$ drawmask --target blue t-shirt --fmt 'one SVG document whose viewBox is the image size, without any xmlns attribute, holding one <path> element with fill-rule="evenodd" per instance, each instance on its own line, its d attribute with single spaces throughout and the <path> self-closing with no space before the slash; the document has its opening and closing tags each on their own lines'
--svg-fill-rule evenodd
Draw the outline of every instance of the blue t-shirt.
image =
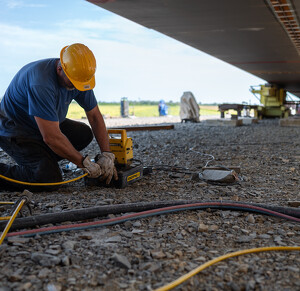
<svg viewBox="0 0 300 291">
<path fill-rule="evenodd" d="M 60 123 L 65 120 L 70 102 L 74 99 L 85 111 L 89 111 L 95 107 L 97 103 L 93 90 L 85 91 L 80 91 L 76 89 L 70 91 L 59 85 L 56 70 L 56 63 L 59 59 L 51 58 L 30 63 L 24 66 L 16 75 L 11 82 L 0 104 L 0 136 L 4 136 L 11 137 L 18 136 L 36 138 L 42 138 L 34 117 L 39 117 L 46 120 L 53 121 L 57 121 Z"/>
</svg>

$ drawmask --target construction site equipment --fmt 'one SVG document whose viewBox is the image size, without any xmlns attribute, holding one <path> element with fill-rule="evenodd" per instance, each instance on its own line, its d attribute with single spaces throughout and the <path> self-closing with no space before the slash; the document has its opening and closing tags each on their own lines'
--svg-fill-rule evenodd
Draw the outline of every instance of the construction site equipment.
<svg viewBox="0 0 300 291">
<path fill-rule="evenodd" d="M 129 115 L 129 103 L 127 98 L 125 97 L 124 96 L 121 100 L 121 116 L 124 117 L 128 117 Z"/>
<path fill-rule="evenodd" d="M 110 129 L 109 128 L 108 133 L 110 135 L 109 140 L 110 147 L 111 151 L 115 154 L 117 164 L 125 165 L 129 163 L 133 158 L 133 149 L 132 138 L 128 137 L 127 138 L 127 134 L 126 130 L 122 129 Z M 113 136 L 113 134 L 117 135 L 119 136 Z"/>
<path fill-rule="evenodd" d="M 128 137 L 126 130 L 122 129 L 109 129 L 108 131 L 110 148 L 115 156 L 115 164 L 118 174 L 118 181 L 112 180 L 109 186 L 115 186 L 118 188 L 124 188 L 128 185 L 136 181 L 141 179 L 143 176 L 143 166 L 141 162 L 133 159 L 133 149 L 132 138 Z M 88 186 L 104 186 L 104 183 L 99 178 L 95 179 L 85 177 L 85 184 Z"/>
<path fill-rule="evenodd" d="M 254 94 L 256 98 L 260 100 L 261 105 L 257 109 L 257 116 L 260 120 L 265 117 L 275 117 L 286 118 L 290 115 L 290 111 L 288 107 L 286 99 L 286 90 L 275 85 L 269 84 L 261 85 L 259 89 L 255 89 L 255 87 L 251 86 L 250 92 Z M 257 94 L 260 96 L 258 98 Z"/>
<path fill-rule="evenodd" d="M 182 98 L 181 96 L 180 110 L 180 114 L 181 122 L 200 122 L 200 109 L 198 104 L 192 92 L 184 92 Z"/>
<path fill-rule="evenodd" d="M 244 105 L 242 104 L 231 104 L 223 103 L 225 104 L 220 104 L 218 107 L 219 110 L 221 115 L 221 118 L 225 118 L 225 112 L 229 110 L 235 110 L 237 112 L 237 116 L 240 117 L 241 117 L 241 113 L 244 107 Z"/>
<path fill-rule="evenodd" d="M 258 106 L 257 105 L 239 104 L 235 104 L 223 103 L 218 106 L 218 110 L 220 111 L 221 118 L 225 118 L 225 112 L 231 110 L 233 110 L 237 112 L 237 118 L 242 117 L 242 111 L 251 112 L 249 111 L 254 110 L 254 115 L 257 116 L 257 110 Z M 249 113 L 248 114 L 249 116 Z"/>
</svg>

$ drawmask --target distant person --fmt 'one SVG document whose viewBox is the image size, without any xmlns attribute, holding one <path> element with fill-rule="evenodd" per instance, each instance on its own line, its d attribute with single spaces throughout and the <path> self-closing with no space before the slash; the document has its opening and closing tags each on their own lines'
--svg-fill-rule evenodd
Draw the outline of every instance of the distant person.
<svg viewBox="0 0 300 291">
<path fill-rule="evenodd" d="M 102 115 L 99 110 L 93 90 L 95 83 L 96 60 L 91 50 L 83 44 L 76 43 L 63 48 L 60 53 L 60 58 L 52 58 L 36 61 L 25 65 L 16 75 L 11 82 L 0 104 L 0 147 L 16 161 L 15 165 L 0 163 L 0 174 L 16 180 L 35 183 L 58 182 L 62 181 L 62 176 L 58 161 L 65 159 L 70 161 L 87 172 L 89 177 L 97 179 L 100 175 L 108 184 L 113 177 L 118 179 L 114 165 L 115 156 L 110 150 L 107 131 Z M 71 120 L 66 118 L 69 105 L 75 99 L 85 111 L 91 127 L 83 123 Z M 100 153 L 96 158 L 97 162 L 93 162 L 87 157 L 78 152 L 85 148 L 93 139 L 93 133 L 99 146 Z M 27 188 L 26 186 L 0 179 L 0 190 L 17 190 Z M 28 187 L 33 190 L 53 190 L 53 187 Z"/>
<path fill-rule="evenodd" d="M 167 105 L 166 105 L 164 100 L 160 100 L 158 107 L 159 115 L 160 116 L 166 116 L 168 113 L 168 109 Z"/>
</svg>

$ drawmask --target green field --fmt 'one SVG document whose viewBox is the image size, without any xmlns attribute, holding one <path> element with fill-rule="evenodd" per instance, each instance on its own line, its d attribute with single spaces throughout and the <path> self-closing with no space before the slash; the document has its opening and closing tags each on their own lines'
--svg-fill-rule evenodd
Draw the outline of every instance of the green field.
<svg viewBox="0 0 300 291">
<path fill-rule="evenodd" d="M 133 115 L 137 117 L 152 117 L 159 116 L 158 109 L 158 105 L 136 104 L 129 106 L 129 115 Z M 112 104 L 106 103 L 108 104 L 99 104 L 99 108 L 102 114 L 107 117 L 121 117 L 120 110 L 120 104 Z M 66 118 L 76 119 L 80 119 L 85 116 L 84 110 L 75 102 L 70 104 L 69 110 Z M 219 115 L 218 106 L 210 105 L 200 105 L 200 115 L 204 116 L 205 115 Z M 179 115 L 180 105 L 176 104 L 174 105 L 168 105 L 168 115 L 177 116 Z"/>
</svg>

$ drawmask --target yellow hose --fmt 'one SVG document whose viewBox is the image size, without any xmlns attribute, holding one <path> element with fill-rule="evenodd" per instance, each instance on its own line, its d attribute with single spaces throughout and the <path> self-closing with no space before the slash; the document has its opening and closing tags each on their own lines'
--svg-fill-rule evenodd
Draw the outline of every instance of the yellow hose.
<svg viewBox="0 0 300 291">
<path fill-rule="evenodd" d="M 10 219 L 7 224 L 4 230 L 1 235 L 0 240 L 0 245 L 1 245 L 5 237 L 11 226 L 17 215 L 26 201 L 26 199 L 22 199 L 16 208 Z"/>
<path fill-rule="evenodd" d="M 8 216 L 4 217 L 0 217 L 0 220 L 8 220 L 12 217 L 11 216 Z"/>
<path fill-rule="evenodd" d="M 0 175 L 0 178 L 5 179 L 5 180 L 19 184 L 35 186 L 49 186 L 60 185 L 73 182 L 74 181 L 78 180 L 88 175 L 88 173 L 86 173 L 82 175 L 73 179 L 65 181 L 60 182 L 48 183 L 33 183 L 20 181 L 6 177 L 7 176 Z"/>
<path fill-rule="evenodd" d="M 0 201 L 0 204 L 4 204 L 11 205 L 16 203 L 14 202 Z"/>
<path fill-rule="evenodd" d="M 300 246 L 296 246 L 292 247 L 288 246 L 280 246 L 276 247 L 267 247 L 248 249 L 235 252 L 229 253 L 225 255 L 218 257 L 203 264 L 193 270 L 170 283 L 166 285 L 155 290 L 156 291 L 163 291 L 170 290 L 174 288 L 198 273 L 208 267 L 216 263 L 226 259 L 246 254 L 253 253 L 271 251 L 300 251 Z"/>
</svg>

